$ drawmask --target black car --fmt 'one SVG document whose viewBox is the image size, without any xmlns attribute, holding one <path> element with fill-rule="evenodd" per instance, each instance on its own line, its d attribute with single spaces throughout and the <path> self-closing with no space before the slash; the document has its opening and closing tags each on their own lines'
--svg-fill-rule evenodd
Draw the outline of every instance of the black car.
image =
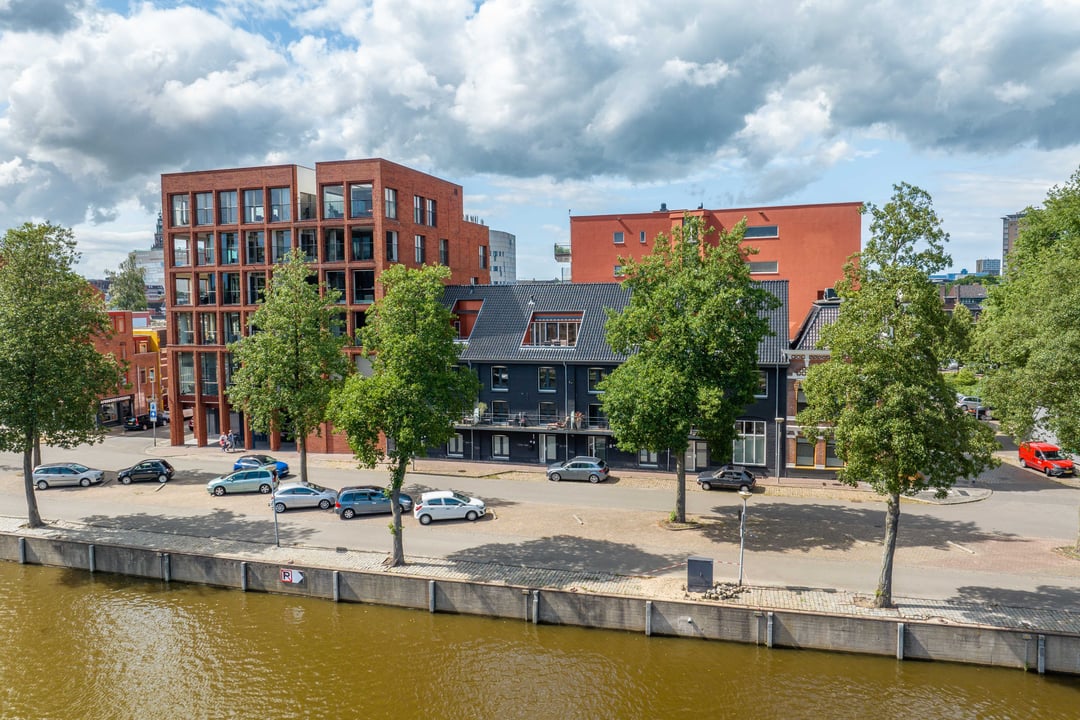
<svg viewBox="0 0 1080 720">
<path fill-rule="evenodd" d="M 154 422 L 151 421 L 149 413 L 127 417 L 124 422 L 124 430 L 146 430 L 153 426 L 161 426 L 167 424 L 167 418 L 159 414 Z"/>
<path fill-rule="evenodd" d="M 748 492 L 752 490 L 756 483 L 755 475 L 741 466 L 726 465 L 717 469 L 699 474 L 697 481 L 703 490 L 710 490 L 714 488 L 731 489 Z"/>
<path fill-rule="evenodd" d="M 162 459 L 149 459 L 138 463 L 133 466 L 118 471 L 118 481 L 125 485 L 135 481 L 146 481 L 153 480 L 163 484 L 171 479 L 174 473 L 173 465 Z"/>
</svg>

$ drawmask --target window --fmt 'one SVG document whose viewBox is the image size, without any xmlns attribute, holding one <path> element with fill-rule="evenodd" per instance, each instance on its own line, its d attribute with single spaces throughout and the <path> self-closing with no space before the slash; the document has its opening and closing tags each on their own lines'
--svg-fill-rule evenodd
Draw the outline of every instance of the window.
<svg viewBox="0 0 1080 720">
<path fill-rule="evenodd" d="M 192 279 L 190 275 L 179 275 L 174 278 L 174 292 L 176 305 L 192 305 L 192 300 L 191 294 L 192 292 Z"/>
<path fill-rule="evenodd" d="M 353 303 L 367 303 L 374 302 L 375 298 L 375 270 L 361 270 L 353 272 Z"/>
<path fill-rule="evenodd" d="M 291 230 L 280 229 L 271 231 L 272 244 L 271 242 L 271 261 L 275 263 L 283 262 L 291 249 Z"/>
<path fill-rule="evenodd" d="M 491 389 L 494 391 L 507 391 L 509 388 L 509 375 L 507 366 L 493 366 L 491 369 Z"/>
<path fill-rule="evenodd" d="M 386 258 L 387 262 L 399 262 L 398 233 L 395 231 L 386 231 L 385 246 L 386 244 Z"/>
<path fill-rule="evenodd" d="M 355 218 L 368 218 L 373 216 L 373 200 L 372 191 L 373 187 L 371 183 L 358 183 L 350 185 L 350 217 Z"/>
<path fill-rule="evenodd" d="M 613 240 L 614 244 L 624 244 L 624 232 L 620 231 L 613 232 Z"/>
<path fill-rule="evenodd" d="M 328 290 L 334 291 L 338 291 L 339 295 L 336 300 L 336 304 L 344 304 L 346 301 L 345 294 L 346 290 L 345 281 L 345 271 L 325 271 L 325 284 Z"/>
<path fill-rule="evenodd" d="M 766 465 L 766 438 L 765 421 L 741 420 L 735 422 L 735 429 L 738 436 L 733 442 L 733 460 L 734 464 L 753 465 Z"/>
<path fill-rule="evenodd" d="M 355 346 L 362 346 L 362 341 L 360 336 L 360 332 L 366 325 L 366 313 L 363 311 L 353 312 L 353 333 L 352 337 Z"/>
<path fill-rule="evenodd" d="M 492 424 L 508 425 L 509 419 L 509 405 L 507 401 L 501 400 L 492 400 L 491 405 Z"/>
<path fill-rule="evenodd" d="M 557 403 L 548 401 L 538 403 L 538 423 L 544 425 L 559 421 Z"/>
<path fill-rule="evenodd" d="M 427 224 L 432 227 L 437 227 L 436 214 L 436 201 L 433 199 L 426 199 L 426 206 Z"/>
<path fill-rule="evenodd" d="M 237 208 L 238 202 L 238 195 L 237 191 L 222 191 L 218 193 L 219 219 L 219 224 L 236 224 L 238 220 Z"/>
<path fill-rule="evenodd" d="M 215 254 L 215 245 L 213 233 L 198 233 L 196 236 L 196 264 L 201 265 L 212 265 L 216 263 Z"/>
<path fill-rule="evenodd" d="M 414 223 L 418 225 L 424 225 L 424 213 L 423 198 L 419 196 L 414 196 Z"/>
<path fill-rule="evenodd" d="M 796 390 L 796 398 L 797 402 L 796 413 L 801 412 L 806 409 L 808 403 L 805 394 L 800 384 Z"/>
<path fill-rule="evenodd" d="M 808 438 L 800 436 L 796 440 L 796 458 L 795 462 L 796 466 L 811 467 L 815 465 L 815 442 Z"/>
<path fill-rule="evenodd" d="M 588 386 L 588 392 L 594 394 L 601 392 L 598 386 L 601 381 L 609 375 L 609 370 L 602 368 L 589 368 L 587 372 Z"/>
<path fill-rule="evenodd" d="M 836 446 L 835 441 L 830 440 L 825 442 L 825 466 L 828 468 L 839 468 L 844 467 L 845 463 L 836 455 Z"/>
<path fill-rule="evenodd" d="M 212 273 L 202 273 L 198 275 L 199 295 L 199 305 L 217 305 L 216 288 L 216 275 Z"/>
<path fill-rule="evenodd" d="M 606 460 L 608 443 L 606 438 L 602 436 L 590 436 L 588 439 L 588 449 L 589 455 Z"/>
<path fill-rule="evenodd" d="M 175 195 L 171 196 L 172 215 L 172 226 L 177 227 L 185 227 L 190 224 L 189 211 L 189 199 L 186 193 L 181 195 Z"/>
<path fill-rule="evenodd" d="M 749 226 L 745 228 L 744 239 L 761 238 L 778 238 L 778 225 L 767 225 L 765 226 Z"/>
<path fill-rule="evenodd" d="M 414 235 L 414 257 L 416 264 L 421 265 L 425 262 L 425 238 L 421 235 Z"/>
<path fill-rule="evenodd" d="M 370 229 L 363 229 L 353 228 L 351 232 L 351 239 L 352 259 L 355 261 L 369 261 L 374 260 L 374 248 L 373 231 Z"/>
<path fill-rule="evenodd" d="M 342 312 L 340 313 L 336 313 L 331 316 L 328 328 L 332 336 L 337 337 L 343 337 L 347 332 L 347 317 L 346 313 Z"/>
<path fill-rule="evenodd" d="M 588 407 L 588 423 L 589 427 L 598 428 L 608 428 L 608 421 L 606 415 L 603 410 L 602 405 L 598 404 L 590 404 Z"/>
<path fill-rule="evenodd" d="M 639 232 L 639 241 L 642 245 L 643 244 L 647 243 L 647 236 L 645 231 L 644 230 Z"/>
<path fill-rule="evenodd" d="M 234 232 L 221 232 L 222 250 L 222 264 L 226 265 L 239 263 L 239 247 L 238 234 Z"/>
<path fill-rule="evenodd" d="M 510 446 L 509 441 L 509 437 L 505 435 L 494 435 L 492 438 L 492 454 L 493 458 L 498 458 L 505 459 L 509 457 L 509 452 Z"/>
<path fill-rule="evenodd" d="M 182 352 L 177 354 L 178 363 L 179 387 L 180 394 L 185 395 L 191 395 L 195 393 L 194 355 L 190 352 Z"/>
<path fill-rule="evenodd" d="M 213 192 L 206 192 L 204 193 L 195 193 L 195 199 L 196 217 L 195 219 L 196 225 L 210 225 L 214 224 L 213 206 Z"/>
<path fill-rule="evenodd" d="M 177 267 L 190 265 L 190 237 L 187 235 L 178 235 L 173 237 L 173 265 Z"/>
<path fill-rule="evenodd" d="M 194 335 L 193 316 L 191 312 L 181 312 L 176 314 L 177 340 L 177 344 L 182 345 L 189 345 L 194 344 Z"/>
<path fill-rule="evenodd" d="M 392 188 L 384 188 L 384 214 L 386 218 L 397 219 L 397 190 Z"/>
<path fill-rule="evenodd" d="M 557 391 L 557 375 L 555 367 L 547 366 L 542 366 L 538 368 L 538 388 L 540 392 L 553 392 Z"/>
<path fill-rule="evenodd" d="M 613 277 L 623 277 L 624 273 L 623 266 L 621 265 L 615 265 L 613 269 Z"/>
<path fill-rule="evenodd" d="M 247 288 L 248 292 L 247 299 L 247 304 L 255 304 L 263 300 L 266 282 L 266 277 L 264 272 L 254 272 L 247 275 Z"/>
<path fill-rule="evenodd" d="M 450 264 L 449 241 L 448 239 L 440 239 L 439 244 L 439 261 L 441 265 L 448 267 Z"/>
<path fill-rule="evenodd" d="M 768 396 L 768 372 L 759 369 L 758 386 L 754 393 L 754 397 L 763 398 Z"/>
<path fill-rule="evenodd" d="M 205 396 L 213 396 L 218 394 L 218 388 L 217 357 L 216 353 L 200 353 L 201 377 L 201 394 Z"/>
<path fill-rule="evenodd" d="M 658 453 L 645 449 L 640 449 L 638 455 L 638 464 L 642 466 L 658 466 Z"/>
<path fill-rule="evenodd" d="M 323 187 L 323 217 L 327 219 L 343 218 L 344 214 L 344 189 L 342 185 L 335 185 Z"/>
<path fill-rule="evenodd" d="M 337 262 L 345 260 L 345 246 L 344 233 L 343 229 L 338 228 L 325 230 L 324 241 L 324 262 Z"/>
<path fill-rule="evenodd" d="M 523 342 L 524 345 L 566 346 L 571 347 L 576 346 L 576 339 L 581 320 L 581 313 L 535 313 L 532 319 Z"/>
<path fill-rule="evenodd" d="M 486 246 L 480 245 L 478 249 L 479 249 L 479 265 L 480 269 L 487 269 L 488 265 L 488 257 L 487 252 L 488 248 Z"/>
<path fill-rule="evenodd" d="M 310 262 L 314 262 L 318 260 L 318 251 L 316 237 L 316 231 L 313 229 L 302 229 L 300 232 L 300 250 L 304 253 L 306 261 Z"/>
<path fill-rule="evenodd" d="M 751 274 L 755 274 L 778 273 L 778 261 L 752 261 L 748 263 Z"/>
<path fill-rule="evenodd" d="M 222 292 L 222 296 L 221 300 L 223 305 L 239 305 L 241 301 L 241 297 L 240 274 L 235 272 L 221 274 Z"/>
<path fill-rule="evenodd" d="M 270 188 L 271 218 L 271 222 L 286 222 L 291 220 L 291 196 L 289 188 L 286 187 L 282 188 Z"/>
<path fill-rule="evenodd" d="M 217 344 L 217 318 L 215 313 L 199 313 L 200 334 L 201 344 L 208 345 L 213 345 Z"/>
<path fill-rule="evenodd" d="M 233 385 L 233 375 L 239 368 L 239 362 L 234 357 L 232 353 L 225 353 L 224 356 L 225 382 L 225 386 L 229 387 Z"/>
<path fill-rule="evenodd" d="M 462 457 L 464 453 L 464 439 L 462 433 L 456 433 L 447 444 L 447 454 L 456 457 Z"/>
<path fill-rule="evenodd" d="M 263 231 L 248 231 L 245 235 L 246 252 L 245 256 L 247 264 L 264 264 L 266 259 L 265 252 L 265 239 Z"/>
<path fill-rule="evenodd" d="M 263 199 L 263 189 L 244 190 L 244 223 L 260 223 L 264 222 L 265 209 Z"/>
<path fill-rule="evenodd" d="M 222 329 L 224 337 L 225 344 L 236 342 L 242 337 L 241 324 L 241 317 L 239 312 L 228 312 L 223 314 L 223 325 Z"/>
</svg>

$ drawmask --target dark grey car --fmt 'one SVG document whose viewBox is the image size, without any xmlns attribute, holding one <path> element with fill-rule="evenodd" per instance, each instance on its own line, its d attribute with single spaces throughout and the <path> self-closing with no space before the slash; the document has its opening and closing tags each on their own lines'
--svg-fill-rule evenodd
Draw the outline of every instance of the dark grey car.
<svg viewBox="0 0 1080 720">
<path fill-rule="evenodd" d="M 335 511 L 342 519 L 350 519 L 358 515 L 392 513 L 391 501 L 385 489 L 377 486 L 355 486 L 342 488 L 338 494 Z M 399 496 L 399 508 L 402 513 L 411 512 L 413 505 L 413 498 L 409 495 L 400 491 Z"/>
<path fill-rule="evenodd" d="M 717 469 L 699 474 L 697 481 L 703 490 L 708 490 L 716 488 L 751 491 L 756 483 L 755 475 L 741 466 L 726 465 Z"/>
</svg>

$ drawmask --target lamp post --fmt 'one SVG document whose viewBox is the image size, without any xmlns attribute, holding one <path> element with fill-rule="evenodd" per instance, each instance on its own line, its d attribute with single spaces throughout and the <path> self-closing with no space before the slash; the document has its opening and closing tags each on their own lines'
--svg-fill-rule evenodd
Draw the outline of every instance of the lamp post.
<svg viewBox="0 0 1080 720">
<path fill-rule="evenodd" d="M 743 581 L 743 567 L 745 540 L 745 532 L 747 508 L 747 500 L 751 497 L 752 493 L 749 489 L 740 489 L 738 493 L 742 500 L 742 510 L 740 516 L 740 539 L 739 562 L 739 571 L 738 586 L 742 587 Z"/>
<path fill-rule="evenodd" d="M 782 451 L 784 440 L 784 438 L 781 433 L 785 417 L 775 417 L 776 427 L 776 472 L 777 484 L 780 484 L 781 471 Z"/>
</svg>

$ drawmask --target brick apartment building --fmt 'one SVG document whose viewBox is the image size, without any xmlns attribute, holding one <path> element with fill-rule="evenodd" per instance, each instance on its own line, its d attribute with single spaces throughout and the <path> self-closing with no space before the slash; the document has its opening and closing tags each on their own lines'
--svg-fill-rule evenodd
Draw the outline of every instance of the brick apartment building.
<svg viewBox="0 0 1080 720">
<path fill-rule="evenodd" d="M 747 221 L 744 246 L 757 248 L 759 252 L 750 258 L 751 272 L 756 280 L 788 280 L 789 332 L 792 337 L 798 332 L 798 323 L 810 310 L 822 290 L 832 287 L 841 277 L 844 263 L 852 254 L 861 250 L 861 202 L 727 209 L 668 210 L 665 204 L 656 212 L 570 217 L 570 248 L 556 246 L 556 260 L 570 261 L 572 281 L 589 283 L 618 281 L 621 275 L 620 257 L 638 259 L 652 252 L 654 238 L 661 232 L 670 235 L 673 228 L 681 224 L 684 214 L 703 217 L 705 226 L 728 232 L 744 217 Z"/>
<path fill-rule="evenodd" d="M 149 331 L 137 329 L 137 325 L 145 326 L 149 313 L 143 312 L 108 310 L 112 334 L 107 338 L 99 337 L 94 340 L 95 349 L 104 354 L 112 354 L 114 358 L 125 366 L 125 370 L 118 376 L 114 391 L 101 398 L 98 413 L 98 420 L 102 425 L 113 426 L 121 424 L 128 416 L 148 412 L 149 403 L 158 390 L 153 378 L 160 377 L 159 356 L 156 344 L 148 335 Z"/>
<path fill-rule="evenodd" d="M 276 264 L 294 247 L 303 250 L 323 283 L 342 292 L 341 311 L 350 338 L 363 325 L 367 308 L 381 293 L 375 280 L 387 266 L 398 263 L 416 267 L 431 263 L 450 267 L 454 284 L 487 284 L 491 280 L 487 226 L 464 220 L 462 187 L 452 183 L 380 158 L 316 163 L 315 168 L 286 165 L 163 174 L 161 178 L 166 286 L 168 393 L 173 417 L 191 415 L 197 445 L 223 431 L 243 432 L 247 448 L 257 443 L 277 449 L 278 437 L 255 437 L 225 396 L 234 364 L 224 345 L 241 337 Z M 342 440 L 326 433 L 308 444 L 312 451 L 346 451 Z M 173 445 L 184 444 L 185 423 L 170 424 L 170 440 Z"/>
</svg>

